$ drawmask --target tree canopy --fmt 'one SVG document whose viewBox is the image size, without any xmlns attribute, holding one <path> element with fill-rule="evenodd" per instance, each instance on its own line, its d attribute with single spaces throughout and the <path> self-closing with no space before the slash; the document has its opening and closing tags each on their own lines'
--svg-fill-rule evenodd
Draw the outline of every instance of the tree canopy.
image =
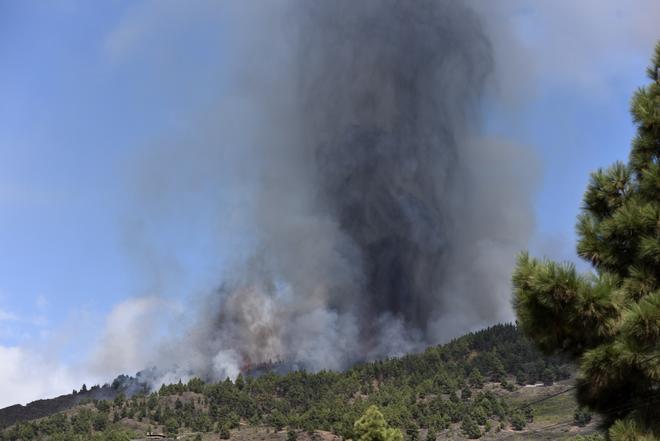
<svg viewBox="0 0 660 441">
<path fill-rule="evenodd" d="M 463 336 L 443 345 L 428 348 L 423 352 L 396 358 L 359 363 L 345 372 L 322 371 L 318 372 L 295 371 L 282 374 L 263 372 L 259 376 L 241 375 L 233 382 L 229 380 L 208 383 L 196 378 L 163 386 L 159 390 L 148 393 L 142 392 L 115 400 L 100 401 L 90 400 L 66 411 L 27 421 L 19 421 L 3 430 L 0 419 L 0 441 L 57 440 L 81 441 L 116 431 L 131 429 L 140 435 L 148 432 L 184 435 L 212 432 L 227 440 L 240 428 L 268 427 L 287 430 L 289 440 L 300 434 L 317 430 L 330 431 L 346 439 L 358 440 L 355 423 L 372 405 L 377 407 L 389 425 L 403 430 L 405 441 L 412 441 L 436 437 L 443 438 L 451 431 L 461 431 L 461 423 L 470 417 L 465 429 L 473 436 L 492 432 L 494 428 L 524 428 L 529 418 L 521 419 L 511 397 L 525 386 L 512 385 L 516 373 L 524 377 L 524 383 L 538 383 L 549 371 L 555 381 L 570 378 L 571 369 L 561 357 L 543 356 L 514 324 L 502 324 Z"/>
<path fill-rule="evenodd" d="M 660 41 L 647 73 L 652 82 L 634 93 L 631 106 L 632 118 L 637 127 L 628 163 L 618 162 L 606 169 L 593 173 L 585 193 L 581 212 L 577 219 L 578 255 L 594 267 L 593 274 L 579 274 L 573 264 L 534 259 L 526 253 L 521 255 L 513 275 L 514 305 L 521 327 L 545 353 L 566 353 L 580 364 L 577 392 L 579 401 L 602 414 L 612 427 L 611 436 L 615 439 L 640 439 L 660 432 L 660 289 L 660 77 Z"/>
<path fill-rule="evenodd" d="M 395 428 L 390 428 L 382 414 L 374 404 L 365 411 L 364 415 L 355 422 L 354 429 L 357 441 L 403 441 L 403 436 L 400 430 Z"/>
</svg>

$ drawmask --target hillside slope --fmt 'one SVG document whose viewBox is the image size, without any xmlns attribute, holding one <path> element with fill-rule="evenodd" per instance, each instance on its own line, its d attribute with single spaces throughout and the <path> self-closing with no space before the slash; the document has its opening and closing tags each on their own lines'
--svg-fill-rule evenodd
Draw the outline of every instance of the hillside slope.
<svg viewBox="0 0 660 441">
<path fill-rule="evenodd" d="M 101 400 L 111 400 L 120 394 L 130 397 L 139 393 L 147 393 L 149 388 L 146 382 L 142 380 L 140 372 L 135 377 L 120 375 L 110 384 L 93 386 L 89 389 L 86 388 L 53 398 L 37 400 L 26 405 L 17 404 L 0 409 L 0 429 L 21 421 L 26 421 L 45 417 L 71 408 L 82 403 Z"/>
<path fill-rule="evenodd" d="M 1 440 L 58 439 L 76 440 L 89 439 L 110 429 L 129 430 L 135 439 L 149 432 L 198 435 L 203 439 L 217 439 L 221 436 L 244 437 L 261 427 L 276 434 L 287 427 L 291 436 L 310 436 L 320 430 L 345 438 L 352 438 L 353 423 L 371 403 L 379 406 L 390 424 L 404 430 L 409 441 L 436 436 L 458 439 L 483 436 L 488 439 L 556 439 L 581 430 L 572 427 L 572 417 L 576 407 L 569 393 L 554 398 L 561 406 L 548 406 L 549 400 L 529 408 L 525 403 L 569 389 L 572 369 L 557 358 L 545 357 L 535 350 L 514 325 L 506 324 L 466 335 L 447 344 L 429 348 L 425 352 L 391 359 L 358 364 L 346 372 L 327 372 L 310 373 L 298 371 L 280 375 L 272 373 L 208 384 L 196 378 L 189 382 L 162 386 L 159 391 L 148 394 L 141 393 L 128 400 L 121 393 L 111 401 L 97 401 L 36 421 L 19 424 L 4 431 Z M 558 429 L 549 431 L 546 427 L 552 425 Z"/>
</svg>

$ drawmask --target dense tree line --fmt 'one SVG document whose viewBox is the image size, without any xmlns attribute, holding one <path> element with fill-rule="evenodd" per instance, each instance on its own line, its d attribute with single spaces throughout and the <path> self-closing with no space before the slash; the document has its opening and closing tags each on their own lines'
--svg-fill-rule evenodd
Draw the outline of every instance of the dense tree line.
<svg viewBox="0 0 660 441">
<path fill-rule="evenodd" d="M 519 384 L 549 382 L 570 377 L 570 371 L 561 358 L 542 356 L 519 331 L 515 325 L 504 324 L 464 336 L 444 345 L 429 348 L 422 353 L 358 364 L 344 372 L 321 371 L 315 373 L 297 371 L 282 375 L 269 372 L 257 377 L 239 375 L 236 379 L 209 384 L 199 379 L 167 385 L 149 394 L 140 393 L 127 400 L 121 393 L 111 401 L 96 401 L 80 408 L 70 416 L 60 413 L 38 421 L 20 423 L 4 431 L 0 440 L 27 440 L 36 439 L 69 440 L 90 439 L 92 435 L 104 439 L 121 439 L 113 428 L 127 418 L 149 424 L 154 430 L 174 434 L 184 429 L 193 432 L 217 432 L 225 437 L 242 422 L 249 425 L 263 425 L 292 431 L 328 430 L 347 438 L 356 438 L 354 422 L 371 406 L 377 406 L 391 425 L 401 429 L 409 441 L 418 439 L 420 429 L 428 429 L 433 436 L 457 423 L 468 437 L 477 438 L 486 431 L 507 427 L 522 430 L 532 417 L 531 413 L 508 403 L 507 394 Z"/>
</svg>

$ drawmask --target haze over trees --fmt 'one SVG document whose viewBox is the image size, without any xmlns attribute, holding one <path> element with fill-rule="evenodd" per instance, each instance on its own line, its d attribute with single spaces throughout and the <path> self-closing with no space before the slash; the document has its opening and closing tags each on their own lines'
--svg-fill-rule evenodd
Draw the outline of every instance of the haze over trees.
<svg viewBox="0 0 660 441">
<path fill-rule="evenodd" d="M 561 358 L 542 356 L 514 325 L 508 324 L 465 335 L 445 345 L 427 348 L 423 353 L 359 364 L 344 372 L 321 371 L 316 373 L 298 371 L 280 375 L 269 372 L 257 377 L 247 376 L 210 384 L 198 379 L 166 385 L 151 393 L 141 392 L 127 399 L 121 393 L 112 401 L 89 400 L 76 408 L 36 420 L 20 422 L 0 431 L 0 441 L 64 439 L 74 441 L 116 436 L 129 426 L 142 434 L 153 431 L 173 436 L 198 433 L 213 433 L 225 440 L 240 427 L 265 427 L 288 431 L 291 441 L 300 433 L 321 430 L 332 432 L 344 438 L 395 441 L 398 435 L 381 424 L 386 420 L 391 427 L 401 430 L 406 441 L 441 439 L 451 430 L 463 438 L 476 438 L 502 430 L 525 430 L 534 415 L 522 411 L 511 399 L 512 390 L 534 390 L 513 384 L 516 377 L 524 378 L 523 384 L 540 382 L 549 371 L 556 381 L 570 378 L 570 371 Z M 375 436 L 373 430 L 385 432 Z"/>
<path fill-rule="evenodd" d="M 579 402 L 601 413 L 610 427 L 610 437 L 615 440 L 641 440 L 660 435 L 660 88 L 660 42 L 647 72 L 651 83 L 635 92 L 630 111 L 637 128 L 628 163 L 618 162 L 606 169 L 594 172 L 584 196 L 582 211 L 577 220 L 578 255 L 593 265 L 594 274 L 579 274 L 573 264 L 562 264 L 521 254 L 513 276 L 515 308 L 522 328 L 545 353 L 565 353 L 579 364 L 577 395 Z"/>
</svg>

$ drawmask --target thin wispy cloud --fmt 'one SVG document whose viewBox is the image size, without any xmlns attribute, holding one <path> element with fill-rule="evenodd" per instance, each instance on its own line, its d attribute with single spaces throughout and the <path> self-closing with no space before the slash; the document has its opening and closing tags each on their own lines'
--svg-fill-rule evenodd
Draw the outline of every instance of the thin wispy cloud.
<svg viewBox="0 0 660 441">
<path fill-rule="evenodd" d="M 645 62 L 660 34 L 660 2 L 653 0 L 637 0 L 626 3 L 611 1 L 587 0 L 578 2 L 567 0 L 530 2 L 522 0 L 513 0 L 505 2 L 472 2 L 489 19 L 484 22 L 491 30 L 489 35 L 493 42 L 496 55 L 496 67 L 501 73 L 500 77 L 506 87 L 506 93 L 519 93 L 522 86 L 526 97 L 531 92 L 537 91 L 546 92 L 552 88 L 566 89 L 600 99 L 610 99 L 616 77 L 626 72 L 631 59 L 638 57 Z"/>
<path fill-rule="evenodd" d="M 109 31 L 103 41 L 103 50 L 112 62 L 121 62 L 142 51 L 148 51 L 152 56 L 155 50 L 172 50 L 172 41 L 185 35 L 184 29 L 199 21 L 217 14 L 218 8 L 217 3 L 206 0 L 196 0 L 184 3 L 170 0 L 158 1 L 158 7 L 154 8 L 151 2 L 134 3 L 129 7 L 117 23 Z"/>
<path fill-rule="evenodd" d="M 3 309 L 0 309 L 0 322 L 3 321 L 18 321 L 19 319 L 17 315 Z"/>
</svg>

